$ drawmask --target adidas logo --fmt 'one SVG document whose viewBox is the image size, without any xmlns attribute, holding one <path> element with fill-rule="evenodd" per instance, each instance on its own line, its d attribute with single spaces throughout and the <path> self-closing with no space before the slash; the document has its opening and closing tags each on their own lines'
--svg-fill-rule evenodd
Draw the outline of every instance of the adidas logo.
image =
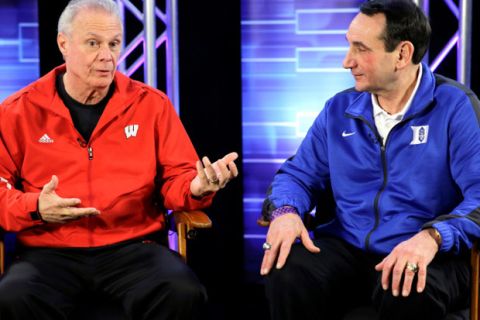
<svg viewBox="0 0 480 320">
<path fill-rule="evenodd" d="M 40 143 L 53 143 L 54 141 L 54 140 L 50 138 L 47 134 L 45 134 L 37 141 Z"/>
</svg>

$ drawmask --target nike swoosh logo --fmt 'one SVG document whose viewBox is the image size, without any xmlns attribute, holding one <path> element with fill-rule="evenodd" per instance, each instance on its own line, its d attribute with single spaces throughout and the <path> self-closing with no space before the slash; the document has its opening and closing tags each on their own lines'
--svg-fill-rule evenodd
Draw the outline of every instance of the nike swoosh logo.
<svg viewBox="0 0 480 320">
<path fill-rule="evenodd" d="M 342 137 L 348 137 L 353 135 L 357 132 L 349 132 L 343 131 L 342 133 Z"/>
</svg>

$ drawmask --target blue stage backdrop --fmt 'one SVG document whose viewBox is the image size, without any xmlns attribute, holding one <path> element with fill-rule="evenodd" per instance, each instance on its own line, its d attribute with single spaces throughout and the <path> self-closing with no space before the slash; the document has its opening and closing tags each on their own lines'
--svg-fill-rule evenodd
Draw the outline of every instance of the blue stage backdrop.
<svg viewBox="0 0 480 320">
<path fill-rule="evenodd" d="M 0 20 L 2 23 L 2 28 L 0 28 L 0 101 L 2 101 L 11 94 L 39 77 L 39 56 L 38 33 L 37 0 L 17 0 L 15 1 L 3 0 L 0 3 Z"/>
<path fill-rule="evenodd" d="M 260 264 L 263 253 L 261 247 L 266 235 L 266 228 L 257 226 L 256 221 L 259 216 L 266 191 L 280 165 L 289 157 L 295 154 L 296 150 L 309 127 L 322 108 L 327 99 L 339 91 L 353 86 L 353 80 L 348 70 L 342 69 L 342 61 L 348 49 L 345 35 L 351 20 L 358 12 L 360 0 L 242 0 L 242 16 L 241 20 L 242 42 L 243 154 L 244 200 L 244 235 L 246 271 L 247 278 L 251 281 L 258 281 Z"/>
<path fill-rule="evenodd" d="M 0 19 L 2 26 L 0 29 L 0 102 L 13 93 L 39 77 L 39 54 L 38 35 L 37 0 L 2 0 L 0 3 Z M 5 240 L 7 251 L 12 251 L 14 239 L 13 235 L 8 235 Z M 8 261 L 10 257 L 8 254 L 6 258 Z"/>
</svg>

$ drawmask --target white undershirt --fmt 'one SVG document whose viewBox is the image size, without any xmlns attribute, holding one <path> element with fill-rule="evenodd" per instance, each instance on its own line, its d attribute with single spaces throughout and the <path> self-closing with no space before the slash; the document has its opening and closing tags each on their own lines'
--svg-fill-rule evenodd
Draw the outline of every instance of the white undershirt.
<svg viewBox="0 0 480 320">
<path fill-rule="evenodd" d="M 385 111 L 378 103 L 376 95 L 372 93 L 371 96 L 373 107 L 373 111 L 375 124 L 379 133 L 384 143 L 391 129 L 402 120 L 405 114 L 408 110 L 415 95 L 419 86 L 422 75 L 422 65 L 420 65 L 415 87 L 413 91 L 405 105 L 400 112 L 394 114 L 390 114 Z"/>
</svg>

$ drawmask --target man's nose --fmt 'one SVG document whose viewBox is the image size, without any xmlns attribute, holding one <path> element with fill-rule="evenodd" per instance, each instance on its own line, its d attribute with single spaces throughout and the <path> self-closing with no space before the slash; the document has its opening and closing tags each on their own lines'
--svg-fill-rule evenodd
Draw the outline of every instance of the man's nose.
<svg viewBox="0 0 480 320">
<path fill-rule="evenodd" d="M 354 64 L 354 61 L 350 52 L 350 49 L 349 49 L 346 54 L 343 60 L 342 64 L 343 68 L 348 69 L 349 69 L 353 68 Z"/>
<path fill-rule="evenodd" d="M 113 57 L 112 53 L 108 47 L 102 47 L 99 49 L 98 58 L 99 60 L 108 61 L 113 59 Z"/>
</svg>

